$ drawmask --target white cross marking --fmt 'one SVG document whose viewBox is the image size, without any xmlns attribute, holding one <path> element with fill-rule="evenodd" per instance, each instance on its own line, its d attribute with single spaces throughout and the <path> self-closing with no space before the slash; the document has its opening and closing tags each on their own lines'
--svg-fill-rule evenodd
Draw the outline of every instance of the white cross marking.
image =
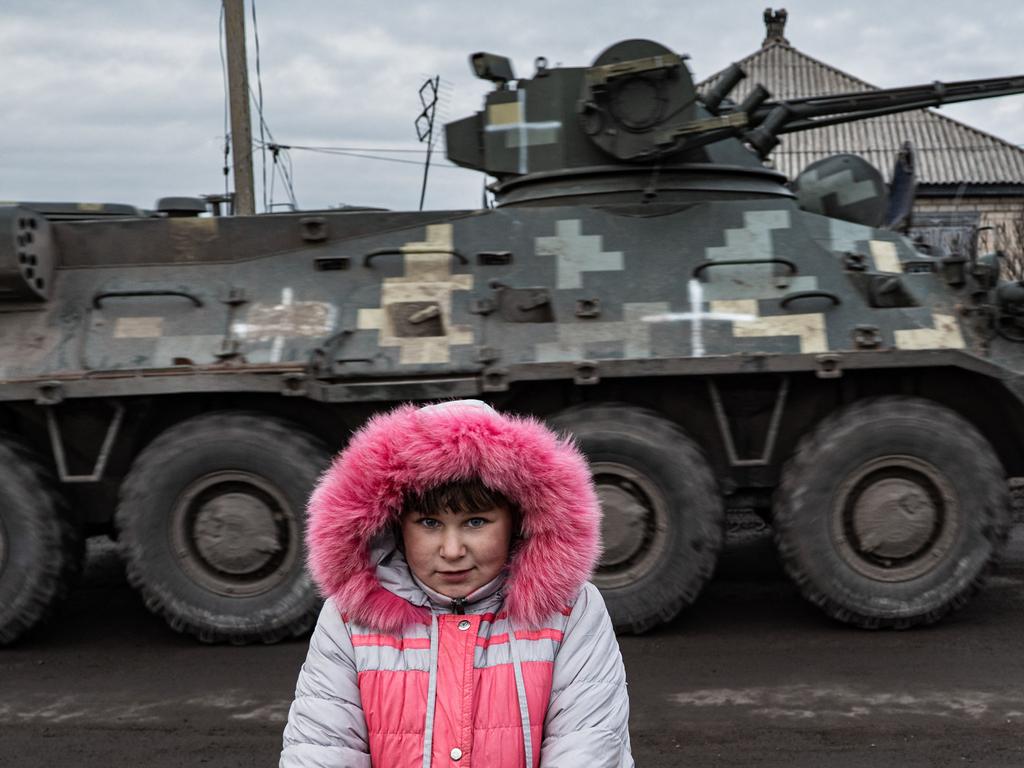
<svg viewBox="0 0 1024 768">
<path fill-rule="evenodd" d="M 283 352 L 284 336 L 278 334 L 273 340 L 270 356 L 270 362 L 275 363 L 280 362 Z M 282 295 L 281 306 L 288 307 L 293 304 L 293 289 L 289 287 L 282 288 Z"/>
<path fill-rule="evenodd" d="M 555 237 L 546 236 L 535 238 L 535 253 L 540 256 L 554 256 L 556 260 L 556 284 L 558 289 L 573 289 L 582 287 L 582 273 L 586 271 L 621 271 L 624 267 L 624 259 L 622 251 L 608 252 L 602 251 L 603 239 L 601 235 L 582 235 L 580 219 L 557 221 Z"/>
<path fill-rule="evenodd" d="M 504 132 L 514 130 L 518 132 L 519 155 L 518 160 L 518 172 L 525 175 L 528 171 L 527 144 L 527 138 L 529 130 L 549 130 L 561 128 L 561 121 L 546 121 L 531 123 L 526 122 L 526 89 L 519 89 L 517 93 L 517 101 L 519 109 L 520 118 L 519 122 L 498 125 L 488 124 L 485 128 L 485 132 Z"/>
<path fill-rule="evenodd" d="M 688 291 L 691 311 L 683 313 L 665 313 L 644 316 L 641 320 L 652 323 L 661 322 L 691 321 L 691 337 L 692 355 L 696 357 L 704 356 L 705 352 L 703 341 L 703 321 L 740 322 L 748 322 L 758 319 L 753 315 L 736 313 L 708 312 L 703 312 L 703 287 L 698 279 L 694 278 L 688 282 Z"/>
</svg>

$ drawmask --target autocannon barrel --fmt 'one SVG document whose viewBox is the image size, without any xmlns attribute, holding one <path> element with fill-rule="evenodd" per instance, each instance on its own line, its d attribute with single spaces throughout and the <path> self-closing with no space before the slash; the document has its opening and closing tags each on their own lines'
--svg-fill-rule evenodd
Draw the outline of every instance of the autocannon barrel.
<svg viewBox="0 0 1024 768">
<path fill-rule="evenodd" d="M 786 100 L 782 102 L 766 101 L 749 116 L 750 125 L 761 124 L 778 107 L 783 105 L 788 109 L 789 118 L 776 132 L 786 133 L 906 111 L 974 100 L 1024 93 L 1024 75 L 1019 76 L 960 81 L 948 83 L 938 82 L 922 85 Z"/>
<path fill-rule="evenodd" d="M 719 110 L 724 94 L 743 78 L 732 71 L 738 67 L 733 65 L 722 79 L 702 100 L 706 108 L 715 114 L 716 118 L 698 120 L 667 135 L 672 151 L 703 146 L 731 135 L 744 139 L 763 158 L 778 144 L 778 135 L 946 104 L 1024 93 L 1024 76 L 981 79 L 945 83 L 937 81 L 930 84 L 773 101 L 765 99 L 767 92 L 762 86 L 755 87 L 744 101 L 730 109 Z"/>
</svg>

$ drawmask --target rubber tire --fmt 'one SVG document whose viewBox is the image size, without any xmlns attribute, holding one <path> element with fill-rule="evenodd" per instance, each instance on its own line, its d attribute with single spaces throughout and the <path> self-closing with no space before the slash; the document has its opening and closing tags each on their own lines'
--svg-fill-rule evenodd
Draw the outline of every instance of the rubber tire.
<svg viewBox="0 0 1024 768">
<path fill-rule="evenodd" d="M 9 645 L 50 618 L 80 576 L 84 559 L 84 540 L 79 526 L 73 523 L 64 498 L 56 490 L 56 479 L 35 458 L 31 452 L 12 437 L 0 434 L 0 521 L 7 548 L 6 562 L 0 566 L 0 645 Z"/>
<path fill-rule="evenodd" d="M 193 417 L 164 431 L 140 453 L 122 485 L 116 517 L 121 553 L 126 563 L 129 582 L 141 593 L 148 609 L 164 618 L 173 629 L 210 643 L 227 641 L 239 645 L 257 641 L 271 643 L 304 633 L 313 625 L 322 602 L 305 568 L 305 505 L 309 494 L 330 459 L 329 449 L 299 426 L 278 418 L 243 412 L 220 412 Z M 192 579 L 176 560 L 171 542 L 172 511 L 179 496 L 191 483 L 206 474 L 223 470 L 247 471 L 273 484 L 287 501 L 298 526 L 301 551 L 284 582 L 261 594 L 231 598 L 213 591 Z"/>
<path fill-rule="evenodd" d="M 1012 520 L 1013 524 L 1019 524 L 1024 523 L 1024 478 L 1013 478 L 1010 483 L 1011 504 L 1012 512 Z"/>
<path fill-rule="evenodd" d="M 639 580 L 627 586 L 601 589 L 616 632 L 639 634 L 673 618 L 685 607 L 693 603 L 714 571 L 723 540 L 725 512 L 714 475 L 700 448 L 676 425 L 652 411 L 626 404 L 603 403 L 573 407 L 547 420 L 553 428 L 571 434 L 590 462 L 617 462 L 642 475 L 660 492 L 668 511 L 664 535 L 666 539 L 662 554 Z"/>
<path fill-rule="evenodd" d="M 786 466 L 776 496 L 774 527 L 780 559 L 805 598 L 837 620 L 863 628 L 901 628 L 932 623 L 965 604 L 983 583 L 1007 539 L 1010 517 L 1010 498 L 1003 469 L 993 449 L 973 425 L 949 409 L 931 401 L 910 397 L 892 396 L 858 402 L 829 417 L 800 441 L 796 453 Z M 928 462 L 945 476 L 960 500 L 960 528 L 940 566 L 903 582 L 890 582 L 874 579 L 853 569 L 835 548 L 830 530 L 832 498 L 846 476 L 871 459 L 888 455 L 908 455 Z"/>
</svg>

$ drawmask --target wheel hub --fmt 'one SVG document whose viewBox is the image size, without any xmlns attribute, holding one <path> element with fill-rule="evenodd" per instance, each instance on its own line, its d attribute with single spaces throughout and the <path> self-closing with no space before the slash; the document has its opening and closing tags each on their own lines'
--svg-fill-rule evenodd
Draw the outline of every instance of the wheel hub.
<svg viewBox="0 0 1024 768">
<path fill-rule="evenodd" d="M 255 595 L 268 591 L 285 580 L 298 555 L 299 546 L 297 525 L 287 501 L 274 486 L 259 476 L 244 472 L 216 472 L 194 481 L 179 498 L 172 514 L 172 539 L 179 563 L 192 580 L 205 589 L 232 597 Z"/>
<path fill-rule="evenodd" d="M 891 477 L 872 483 L 857 498 L 852 511 L 852 524 L 863 551 L 884 558 L 897 558 L 910 557 L 926 545 L 940 520 L 939 511 L 930 498 L 926 489 L 913 480 L 902 477 Z"/>
<path fill-rule="evenodd" d="M 197 549 L 207 563 L 224 572 L 237 575 L 248 574 L 264 566 L 281 547 L 281 543 L 278 539 L 274 518 L 274 510 L 258 497 L 242 492 L 225 494 L 211 499 L 200 507 L 196 516 L 194 530 Z"/>
<path fill-rule="evenodd" d="M 888 582 L 903 581 L 921 576 L 937 566 L 952 546 L 959 525 L 960 507 L 955 491 L 947 478 L 931 464 L 915 457 L 905 456 L 888 456 L 873 460 L 861 466 L 840 485 L 833 509 L 833 528 L 838 549 L 844 560 L 857 571 L 871 578 Z"/>
<path fill-rule="evenodd" d="M 603 513 L 601 528 L 603 552 L 593 579 L 600 588 L 613 588 L 633 583 L 645 573 L 657 559 L 664 545 L 667 509 L 660 493 L 645 476 L 625 465 L 612 462 L 592 462 L 591 467 Z"/>
<path fill-rule="evenodd" d="M 618 485 L 603 484 L 598 486 L 597 492 L 603 512 L 601 531 L 603 548 L 600 564 L 604 567 L 619 565 L 629 560 L 642 546 L 645 535 L 647 518 L 650 512 L 636 496 L 628 490 Z"/>
</svg>

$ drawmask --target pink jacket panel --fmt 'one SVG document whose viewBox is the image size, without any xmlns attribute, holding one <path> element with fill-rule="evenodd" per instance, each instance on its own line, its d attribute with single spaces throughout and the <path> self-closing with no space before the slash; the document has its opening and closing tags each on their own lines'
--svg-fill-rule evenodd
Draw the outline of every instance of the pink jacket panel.
<svg viewBox="0 0 1024 768">
<path fill-rule="evenodd" d="M 429 675 L 427 671 L 406 671 L 400 672 L 377 670 L 359 673 L 358 680 L 363 712 L 366 720 L 370 754 L 373 765 L 400 768 L 420 768 L 422 764 L 423 734 Z"/>
<path fill-rule="evenodd" d="M 439 615 L 438 620 L 438 659 L 431 756 L 432 766 L 452 765 L 451 754 L 454 748 L 461 750 L 460 768 L 476 765 L 484 767 L 523 766 L 525 755 L 514 668 L 509 658 L 507 623 L 500 621 L 496 634 L 491 634 L 493 615 Z M 422 663 L 430 642 L 424 638 L 353 633 L 352 640 L 362 670 L 357 677 L 367 726 L 371 761 L 376 766 L 421 765 L 430 673 L 408 668 Z M 522 663 L 532 741 L 531 765 L 539 766 L 543 729 L 551 688 L 553 660 L 563 631 L 555 626 L 515 632 L 526 658 Z M 387 665 L 393 668 L 364 669 L 369 666 Z"/>
<path fill-rule="evenodd" d="M 423 756 L 432 650 L 428 627 L 410 626 L 402 636 L 346 622 L 330 600 L 325 606 L 298 682 L 285 733 L 282 768 L 344 767 L 349 768 L 421 768 Z M 586 585 L 569 615 L 550 616 L 546 624 L 515 631 L 516 649 L 524 679 L 532 750 L 532 768 L 631 768 L 626 688 L 621 658 L 607 613 L 595 587 Z M 448 654 L 437 647 L 438 660 L 436 701 L 446 710 L 432 726 L 431 768 L 501 768 L 526 766 L 508 623 L 497 614 L 491 622 L 488 615 L 438 615 L 438 624 L 447 624 L 440 640 L 446 646 L 459 621 L 471 621 L 479 631 L 472 643 L 472 674 L 439 668 L 443 658 L 465 671 L 471 642 L 457 638 L 462 653 Z M 466 685 L 472 690 L 469 734 L 457 708 L 467 696 Z M 461 760 L 451 760 L 451 748 L 469 746 Z M 460 630 L 469 637 L 477 630 Z"/>
<path fill-rule="evenodd" d="M 475 726 L 469 731 L 447 718 L 435 719 L 432 759 L 434 765 L 449 765 L 451 745 L 460 746 L 464 753 L 459 765 L 496 766 L 510 765 L 522 768 L 524 750 L 512 665 L 473 670 L 473 709 Z M 421 766 L 427 690 L 427 674 L 420 672 L 398 672 L 376 671 L 360 673 L 359 685 L 366 714 L 371 759 L 375 766 Z M 552 664 L 548 662 L 524 662 L 523 669 L 529 707 L 534 767 L 539 765 L 544 720 L 552 675 Z M 439 689 L 438 712 L 452 709 Z"/>
</svg>

